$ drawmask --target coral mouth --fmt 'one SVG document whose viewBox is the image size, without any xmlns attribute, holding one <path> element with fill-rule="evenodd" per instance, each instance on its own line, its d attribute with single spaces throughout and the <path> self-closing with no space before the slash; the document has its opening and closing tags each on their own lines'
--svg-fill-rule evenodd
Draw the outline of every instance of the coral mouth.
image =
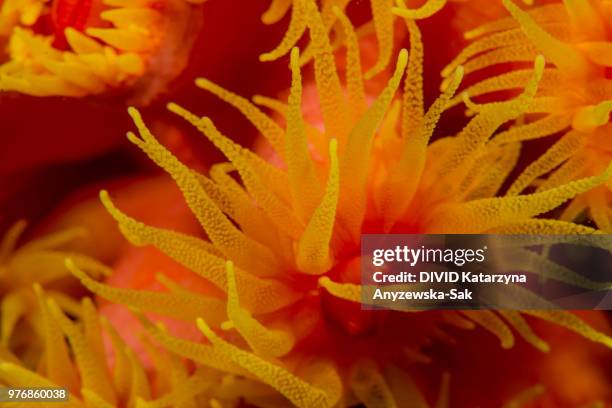
<svg viewBox="0 0 612 408">
<path fill-rule="evenodd" d="M 64 34 L 65 30 L 70 27 L 82 32 L 86 29 L 91 16 L 94 5 L 92 0 L 74 1 L 76 0 L 55 0 L 52 4 L 49 16 L 53 27 L 54 41 L 53 43 L 54 47 L 66 50 L 69 46 Z"/>
</svg>

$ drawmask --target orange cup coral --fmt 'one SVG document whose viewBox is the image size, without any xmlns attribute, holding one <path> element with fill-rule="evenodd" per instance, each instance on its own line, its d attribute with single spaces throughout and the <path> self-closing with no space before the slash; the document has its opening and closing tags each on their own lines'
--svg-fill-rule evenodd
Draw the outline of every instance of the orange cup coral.
<svg viewBox="0 0 612 408">
<path fill-rule="evenodd" d="M 117 332 L 105 319 L 100 317 L 91 299 L 85 298 L 69 313 L 36 284 L 34 290 L 42 343 L 42 356 L 36 370 L 28 369 L 25 364 L 0 346 L 0 384 L 12 388 L 30 387 L 49 388 L 64 387 L 70 392 L 68 401 L 57 405 L 73 408 L 152 407 L 176 406 L 193 407 L 191 391 L 195 389 L 201 394 L 205 393 L 206 385 L 201 377 L 189 375 L 186 368 L 177 356 L 157 349 L 143 337 L 144 342 L 156 368 L 154 379 L 149 379 L 145 368 L 131 348 L 127 347 Z M 161 395 L 156 405 L 148 405 L 144 402 L 157 395 Z M 75 265 L 70 260 L 66 266 L 73 269 Z M 107 356 L 112 353 L 113 364 Z M 105 336 L 110 346 L 105 346 Z"/>
<path fill-rule="evenodd" d="M 24 222 L 17 222 L 6 234 L 0 245 L 0 346 L 6 350 L 11 350 L 26 363 L 36 362 L 40 354 L 41 344 L 37 343 L 38 338 L 35 334 L 44 332 L 41 322 L 41 316 L 32 284 L 47 288 L 47 296 L 65 309 L 73 312 L 78 309 L 78 303 L 73 298 L 75 282 L 69 270 L 64 264 L 66 257 L 73 257 L 76 265 L 89 271 L 94 279 L 110 275 L 110 269 L 91 258 L 65 249 L 66 244 L 85 233 L 82 229 L 68 229 L 33 240 L 20 246 L 17 245 L 20 237 L 26 226 Z"/>
<path fill-rule="evenodd" d="M 365 77 L 370 78 L 382 72 L 391 61 L 394 43 L 394 13 L 406 18 L 419 19 L 430 17 L 438 11 L 445 5 L 447 0 L 426 1 L 421 6 L 414 9 L 409 9 L 403 0 L 397 0 L 397 7 L 393 7 L 393 0 L 371 0 L 371 9 L 372 21 L 360 29 L 362 34 L 374 31 L 378 42 L 378 58 L 374 66 L 366 72 Z M 312 5 L 313 0 L 273 0 L 268 9 L 262 16 L 262 21 L 266 24 L 272 24 L 281 20 L 291 7 L 291 16 L 289 26 L 283 39 L 275 49 L 261 55 L 260 60 L 265 61 L 274 60 L 288 53 L 301 37 L 307 29 L 308 25 L 307 9 Z M 337 19 L 337 14 L 332 10 L 337 7 L 343 11 L 351 0 L 323 0 L 321 6 L 322 19 L 326 30 L 334 32 L 336 36 L 337 45 L 344 40 L 344 32 L 341 24 Z M 307 49 L 302 57 L 302 62 L 308 61 L 312 56 L 312 49 Z"/>
<path fill-rule="evenodd" d="M 609 115 L 612 110 L 612 83 L 609 76 L 612 62 L 610 35 L 610 5 L 604 1 L 556 1 L 524 12 L 510 0 L 504 0 L 504 5 L 512 16 L 488 23 L 465 34 L 466 38 L 474 39 L 442 73 L 449 81 L 454 68 L 462 63 L 467 73 L 501 67 L 495 75 L 486 75 L 464 90 L 470 97 L 516 90 L 529 80 L 529 71 L 523 67 L 523 63 L 532 60 L 537 53 L 543 54 L 550 64 L 545 70 L 538 92 L 528 108 L 523 123 L 498 134 L 492 141 L 500 145 L 561 134 L 561 138 L 544 154 L 529 166 L 510 188 L 507 194 L 516 195 L 530 186 L 535 186 L 538 191 L 545 191 L 577 178 L 597 174 L 607 167 L 612 160 L 612 152 L 609 134 L 611 130 Z M 564 211 L 560 218 L 571 221 L 587 216 L 602 230 L 612 233 L 612 184 L 608 183 L 578 196 Z"/>
<path fill-rule="evenodd" d="M 129 89 L 133 102 L 146 103 L 184 68 L 199 22 L 199 17 L 194 5 L 184 0 L 85 1 L 57 0 L 50 2 L 39 0 L 7 0 L 2 3 L 0 10 L 0 36 L 6 40 L 7 46 L 5 61 L 0 67 L 0 89 L 38 96 L 58 95 L 63 96 L 80 96 Z"/>
<path fill-rule="evenodd" d="M 252 103 L 202 78 L 197 84 L 239 109 L 268 140 L 282 164 L 277 167 L 222 135 L 209 118 L 198 116 L 173 103 L 168 108 L 195 126 L 225 154 L 230 162 L 213 166 L 209 177 L 186 167 L 154 138 L 135 109 L 129 109 L 140 135 L 129 133 L 127 137 L 173 178 L 206 234 L 207 240 L 144 224 L 119 211 L 105 191 L 100 194 L 103 202 L 132 244 L 153 246 L 221 289 L 222 296 L 203 296 L 162 277 L 167 293 L 115 288 L 92 279 L 73 266 L 72 270 L 91 291 L 107 299 L 139 309 L 197 323 L 207 341 L 201 344 L 174 336 L 143 318 L 143 324 L 158 342 L 171 351 L 234 379 L 246 379 L 239 393 L 245 401 L 256 404 L 307 407 L 347 406 L 359 402 L 393 406 L 411 397 L 402 374 L 427 338 L 441 334 L 440 327 L 447 323 L 466 329 L 479 325 L 497 336 L 505 349 L 514 346 L 516 333 L 534 346 L 546 352 L 550 346 L 530 329 L 523 312 L 553 322 L 611 348 L 612 338 L 596 330 L 570 312 L 530 311 L 525 312 L 453 311 L 430 314 L 390 312 L 377 316 L 360 309 L 359 236 L 364 232 L 452 233 L 456 232 L 595 233 L 591 228 L 567 222 L 533 218 L 610 179 L 612 167 L 599 174 L 537 193 L 494 197 L 516 163 L 520 144 L 501 147 L 487 142 L 499 126 L 521 115 L 534 99 L 544 68 L 544 58 L 538 57 L 520 96 L 507 102 L 472 106 L 477 114 L 459 134 L 429 143 L 434 128 L 461 81 L 463 69 L 458 68 L 443 95 L 425 112 L 422 91 L 423 46 L 414 20 L 405 20 L 411 39 L 410 57 L 406 51 L 400 52 L 394 74 L 380 96 L 369 107 L 365 101 L 356 32 L 339 8 L 332 9 L 347 36 L 347 86 L 341 86 L 324 21 L 313 2 L 305 10 L 324 125 L 323 132 L 303 120 L 301 110 L 302 82 L 297 48 L 291 51 L 292 84 L 288 104 L 274 103 L 287 119 L 285 130 Z M 406 78 L 401 102 L 392 103 L 405 72 Z M 389 321 L 406 332 L 406 337 L 389 330 Z M 479 164 L 484 160 L 491 164 L 486 168 Z"/>
</svg>

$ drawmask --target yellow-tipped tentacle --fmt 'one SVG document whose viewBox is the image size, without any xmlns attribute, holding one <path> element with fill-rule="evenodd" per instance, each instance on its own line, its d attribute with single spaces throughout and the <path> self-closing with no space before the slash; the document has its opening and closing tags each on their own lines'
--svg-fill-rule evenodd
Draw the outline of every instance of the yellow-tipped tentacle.
<svg viewBox="0 0 612 408">
<path fill-rule="evenodd" d="M 303 272 L 310 274 L 322 274 L 329 270 L 333 262 L 332 255 L 330 252 L 330 244 L 334 227 L 340 187 L 339 168 L 337 153 L 337 143 L 335 139 L 331 139 L 329 146 L 330 166 L 328 182 L 323 196 L 320 203 L 314 211 L 297 246 L 297 257 L 296 262 L 299 269 Z"/>
</svg>

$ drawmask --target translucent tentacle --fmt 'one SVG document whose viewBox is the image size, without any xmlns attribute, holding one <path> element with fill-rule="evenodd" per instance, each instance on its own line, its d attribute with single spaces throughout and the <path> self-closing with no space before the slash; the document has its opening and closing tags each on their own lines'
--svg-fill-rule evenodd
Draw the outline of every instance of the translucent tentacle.
<svg viewBox="0 0 612 408">
<path fill-rule="evenodd" d="M 600 102 L 596 105 L 591 105 L 585 106 L 578 110 L 573 116 L 572 127 L 578 131 L 588 133 L 592 132 L 597 128 L 608 123 L 609 121 L 610 113 L 612 110 L 612 100 L 608 100 Z"/>
<path fill-rule="evenodd" d="M 397 7 L 392 8 L 393 13 L 399 16 L 410 19 L 414 20 L 427 18 L 433 15 L 443 8 L 448 0 L 429 0 L 424 4 L 420 7 L 416 9 L 408 9 L 406 5 L 404 0 L 396 0 Z"/>
<path fill-rule="evenodd" d="M 88 235 L 87 229 L 76 227 L 56 232 L 31 241 L 23 245 L 20 249 L 20 251 L 29 251 L 51 249 L 57 248 L 79 238 L 82 238 Z"/>
<path fill-rule="evenodd" d="M 119 211 L 110 200 L 104 191 L 101 198 L 106 208 L 119 223 L 125 234 L 137 245 L 153 245 L 172 258 L 197 274 L 210 281 L 223 290 L 226 289 L 225 260 L 209 250 L 209 244 L 197 238 L 167 230 L 150 227 L 131 218 Z M 277 281 L 259 278 L 238 268 L 236 272 L 239 289 L 243 287 L 250 288 L 241 293 L 241 299 L 248 309 L 255 313 L 267 313 L 276 310 L 294 302 L 300 295 L 285 285 Z"/>
<path fill-rule="evenodd" d="M 533 332 L 531 328 L 520 314 L 519 312 L 513 311 L 498 311 L 521 336 L 524 340 L 531 344 L 542 352 L 547 352 L 551 350 L 549 344 L 540 338 Z"/>
<path fill-rule="evenodd" d="M 427 158 L 427 147 L 441 114 L 461 82 L 463 72 L 460 67 L 455 74 L 453 82 L 432 105 L 423 119 L 421 129 L 404 135 L 405 142 L 399 162 L 392 168 L 379 193 L 379 199 L 378 206 L 385 219 L 385 229 L 388 229 L 409 206 L 421 181 Z M 404 111 L 404 115 L 412 113 Z"/>
<path fill-rule="evenodd" d="M 319 285 L 327 290 L 331 294 L 336 297 L 342 299 L 357 303 L 359 303 L 362 301 L 361 290 L 361 286 L 356 284 L 346 283 L 341 283 L 333 282 L 328 276 L 324 276 L 319 279 Z"/>
<path fill-rule="evenodd" d="M 227 314 L 233 325 L 247 342 L 255 354 L 262 356 L 279 357 L 288 353 L 293 347 L 295 341 L 292 335 L 288 331 L 268 329 L 250 315 L 251 314 L 240 306 L 235 274 L 234 267 L 230 260 L 226 262 L 228 289 Z"/>
<path fill-rule="evenodd" d="M 110 323 L 107 318 L 103 317 L 101 322 L 105 332 L 109 335 L 113 349 L 114 357 L 113 382 L 119 400 L 127 400 L 129 393 L 130 384 L 131 380 L 130 375 L 130 367 L 128 357 L 126 351 L 126 345 L 115 329 Z"/>
<path fill-rule="evenodd" d="M 340 179 L 343 180 L 340 186 L 340 196 L 338 204 L 338 214 L 343 215 L 343 220 L 347 225 L 354 238 L 358 236 L 365 209 L 365 190 L 369 165 L 369 159 L 372 142 L 375 133 L 386 112 L 397 89 L 407 63 L 407 51 L 402 50 L 399 55 L 395 72 L 385 89 L 356 125 L 350 135 L 340 163 Z"/>
<path fill-rule="evenodd" d="M 564 115 L 550 115 L 542 119 L 522 125 L 516 125 L 507 130 L 500 132 L 492 138 L 492 143 L 499 144 L 531 140 L 552 135 L 566 129 L 570 124 L 570 120 Z"/>
<path fill-rule="evenodd" d="M 499 64 L 515 62 L 528 62 L 533 60 L 537 54 L 537 49 L 532 44 L 523 44 L 500 48 L 489 51 L 484 54 L 477 56 L 466 62 L 464 66 L 465 72 L 467 74 Z"/>
<path fill-rule="evenodd" d="M 423 72 L 424 49 L 420 30 L 414 21 L 410 20 L 406 20 L 406 25 L 409 31 L 410 43 L 409 55 L 402 97 L 402 110 L 401 137 L 406 138 L 412 137 L 417 138 L 422 135 L 424 115 Z"/>
<path fill-rule="evenodd" d="M 249 375 L 246 371 L 221 352 L 209 344 L 203 344 L 194 342 L 170 335 L 161 325 L 156 326 L 143 316 L 138 314 L 137 315 L 141 323 L 153 339 L 165 348 L 179 356 L 187 358 L 205 366 L 224 372 L 240 375 Z"/>
<path fill-rule="evenodd" d="M 272 146 L 277 154 L 279 154 L 281 158 L 284 157 L 284 132 L 280 126 L 247 99 L 242 97 L 223 88 L 204 78 L 199 78 L 195 81 L 197 86 L 210 92 L 237 109 L 250 121 Z"/>
<path fill-rule="evenodd" d="M 292 47 L 296 44 L 305 31 L 307 26 L 307 17 L 306 13 L 307 5 L 310 0 L 294 0 L 292 4 L 292 11 L 289 26 L 283 38 L 277 47 L 271 51 L 260 55 L 260 61 L 272 61 L 281 57 L 289 52 Z"/>
<path fill-rule="evenodd" d="M 329 138 L 337 138 L 341 152 L 342 151 L 349 131 L 349 115 L 348 108 L 340 82 L 335 63 L 333 51 L 329 42 L 329 38 L 320 15 L 314 2 L 310 2 L 307 9 L 311 41 L 314 53 L 314 63 L 315 81 L 325 126 L 325 131 Z"/>
<path fill-rule="evenodd" d="M 126 348 L 126 353 L 130 365 L 131 379 L 131 383 L 128 406 L 135 406 L 137 401 L 140 399 L 149 400 L 151 397 L 151 391 L 148 379 L 147 378 L 147 374 L 134 353 L 130 348 Z"/>
<path fill-rule="evenodd" d="M 24 297 L 22 292 L 18 291 L 10 292 L 1 299 L 0 306 L 0 335 L 1 333 L 0 344 L 5 347 L 8 347 L 10 340 L 19 321 L 28 311 L 28 300 Z"/>
<path fill-rule="evenodd" d="M 533 19 L 540 24 L 545 24 L 554 22 L 565 21 L 567 20 L 567 13 L 564 6 L 561 4 L 547 4 L 530 10 L 529 12 Z M 471 39 L 493 33 L 513 29 L 519 26 L 517 22 L 513 17 L 508 17 L 488 22 L 465 33 L 463 38 Z M 528 4 L 528 1 L 523 1 L 523 3 Z"/>
<path fill-rule="evenodd" d="M 94 293 L 110 301 L 137 308 L 144 311 L 155 313 L 186 321 L 193 321 L 193 316 L 199 314 L 206 314 L 216 327 L 225 319 L 225 305 L 223 301 L 196 295 L 189 296 L 186 292 L 179 295 L 170 293 L 118 288 L 94 281 L 75 266 L 70 260 L 66 260 L 67 266 L 78 279 L 90 290 Z"/>
<path fill-rule="evenodd" d="M 583 144 L 584 135 L 577 132 L 569 132 L 558 141 L 542 155 L 525 169 L 515 180 L 506 193 L 507 196 L 513 196 L 517 195 L 526 188 L 536 179 L 552 170 L 573 155 Z"/>
<path fill-rule="evenodd" d="M 374 66 L 365 73 L 365 78 L 369 79 L 375 76 L 384 70 L 390 62 L 393 49 L 393 17 L 392 8 L 393 0 L 371 0 L 372 14 L 374 26 L 378 43 L 378 58 Z"/>
<path fill-rule="evenodd" d="M 515 167 L 519 159 L 521 146 L 518 142 L 499 148 L 501 157 L 494 161 L 489 169 L 485 169 L 484 173 L 480 178 L 472 190 L 465 196 L 467 200 L 476 199 L 495 196 L 508 176 Z"/>
<path fill-rule="evenodd" d="M 2 239 L 0 246 L 0 261 L 6 260 L 11 253 L 16 249 L 17 243 L 19 239 L 25 230 L 27 226 L 27 222 L 24 220 L 20 220 L 13 224 L 6 233 Z"/>
<path fill-rule="evenodd" d="M 44 362 L 47 377 L 56 384 L 75 391 L 78 380 L 76 373 L 72 366 L 68 349 L 61 329 L 55 320 L 50 315 L 41 285 L 35 284 L 34 287 L 40 309 L 43 328 L 45 349 Z"/>
<path fill-rule="evenodd" d="M 542 57 L 538 56 L 535 61 L 533 74 L 521 95 L 510 101 L 478 105 L 478 115 L 468 123 L 458 135 L 458 141 L 450 157 L 441 168 L 441 174 L 447 174 L 451 172 L 458 174 L 457 178 L 460 179 L 466 170 L 472 166 L 475 154 L 479 151 L 487 140 L 499 126 L 523 113 L 525 108 L 533 98 L 538 88 L 538 84 L 542 76 L 545 62 Z"/>
<path fill-rule="evenodd" d="M 153 160 L 171 175 L 183 193 L 186 201 L 216 247 L 229 257 L 235 260 L 238 265 L 251 267 L 257 270 L 264 270 L 273 271 L 277 269 L 276 260 L 270 251 L 266 248 L 243 235 L 206 195 L 194 174 L 155 139 L 146 126 L 137 110 L 130 107 L 129 112 L 138 128 L 141 139 L 132 133 L 128 134 L 129 139 L 140 148 Z M 253 260 L 258 260 L 254 264 Z"/>
<path fill-rule="evenodd" d="M 301 112 L 302 88 L 302 79 L 299 64 L 299 53 L 297 48 L 292 48 L 290 62 L 292 77 L 287 116 L 287 135 L 285 139 L 285 154 L 293 207 L 298 214 L 302 222 L 308 220 L 321 197 L 322 189 L 316 174 L 314 164 L 309 151 L 306 131 Z"/>
<path fill-rule="evenodd" d="M 348 96 L 348 101 L 354 121 L 358 120 L 367 108 L 365 92 L 361 68 L 361 63 L 358 38 L 350 21 L 346 15 L 337 6 L 333 10 L 335 14 L 342 26 L 346 37 L 347 56 L 346 71 L 346 85 Z"/>
<path fill-rule="evenodd" d="M 585 73 L 589 72 L 590 70 L 588 61 L 579 52 L 569 45 L 555 38 L 547 32 L 542 29 L 530 16 L 530 15 L 519 8 L 510 0 L 503 0 L 503 3 L 506 8 L 519 23 L 524 33 L 529 39 L 547 59 L 563 71 L 576 74 Z"/>
<path fill-rule="evenodd" d="M 66 317 L 54 301 L 48 299 L 47 303 L 50 313 L 59 325 L 71 344 L 80 374 L 82 386 L 84 388 L 90 389 L 98 394 L 107 402 L 116 405 L 117 398 L 103 356 L 94 353 L 83 332 L 79 330 L 77 326 Z"/>
<path fill-rule="evenodd" d="M 336 401 L 329 400 L 328 396 L 321 390 L 316 388 L 297 377 L 287 370 L 277 365 L 271 363 L 255 355 L 240 349 L 217 336 L 202 319 L 198 319 L 197 323 L 199 328 L 202 332 L 211 342 L 214 348 L 245 369 L 265 383 L 276 389 L 299 408 L 331 407 Z"/>
<path fill-rule="evenodd" d="M 525 43 L 525 36 L 519 28 L 514 29 L 497 33 L 479 39 L 471 43 L 460 52 L 455 59 L 444 68 L 441 73 L 442 77 L 447 77 L 453 73 L 459 65 L 463 65 L 469 60 L 475 56 L 484 52 L 504 47 L 513 46 L 519 46 Z"/>
<path fill-rule="evenodd" d="M 610 211 L 610 203 L 605 196 L 610 193 L 604 189 L 600 188 L 599 191 L 593 191 L 589 194 L 587 199 L 589 206 L 589 211 L 593 220 L 599 229 L 606 233 L 612 233 L 612 214 Z"/>
<path fill-rule="evenodd" d="M 285 16 L 292 4 L 292 0 L 272 0 L 269 7 L 262 15 L 261 19 L 264 24 L 268 25 L 273 24 L 281 20 Z"/>
<path fill-rule="evenodd" d="M 541 219 L 529 219 L 521 222 L 508 224 L 491 229 L 488 233 L 499 234 L 521 234 L 544 235 L 553 235 L 557 234 L 561 235 L 584 234 L 592 234 L 597 233 L 597 230 L 593 228 L 565 221 Z"/>
<path fill-rule="evenodd" d="M 612 165 L 605 172 L 599 175 L 572 182 L 556 188 L 537 193 L 512 197 L 482 199 L 460 204 L 444 206 L 431 219 L 431 231 L 461 231 L 465 234 L 469 231 L 480 231 L 484 229 L 490 229 L 508 224 L 519 222 L 546 212 L 555 208 L 575 196 L 601 184 L 612 176 Z"/>
<path fill-rule="evenodd" d="M 209 118 L 200 118 L 190 112 L 175 104 L 169 104 L 168 108 L 173 112 L 182 117 L 196 127 L 224 153 L 237 169 L 249 193 L 257 200 L 259 205 L 281 231 L 285 231 L 289 236 L 296 237 L 302 230 L 304 226 L 288 205 L 275 194 L 264 181 L 250 159 L 251 152 L 237 144 L 219 132 L 213 123 Z M 260 249 L 252 248 L 251 250 L 270 252 L 266 247 L 256 245 Z M 241 240 L 247 239 L 240 231 L 236 230 Z M 240 259 L 229 253 L 224 254 L 236 260 Z M 265 256 L 269 259 L 272 254 L 268 252 Z M 254 245 L 251 240 L 247 245 Z M 211 236 L 212 242 L 216 240 Z M 235 243 L 232 247 L 236 247 Z"/>
<path fill-rule="evenodd" d="M 319 204 L 314 211 L 297 246 L 297 266 L 303 272 L 311 274 L 320 274 L 326 272 L 332 265 L 332 254 L 330 254 L 330 243 L 332 236 L 336 215 L 336 209 L 338 201 L 340 180 L 339 179 L 339 167 L 337 153 L 337 143 L 335 139 L 331 139 L 329 146 L 330 168 L 328 182 L 323 196 Z"/>
<path fill-rule="evenodd" d="M 594 329 L 573 313 L 567 311 L 549 310 L 529 310 L 522 313 L 531 315 L 550 322 L 564 327 L 575 332 L 588 339 L 594 342 L 599 343 L 609 348 L 612 348 L 612 338 L 605 334 Z"/>
</svg>

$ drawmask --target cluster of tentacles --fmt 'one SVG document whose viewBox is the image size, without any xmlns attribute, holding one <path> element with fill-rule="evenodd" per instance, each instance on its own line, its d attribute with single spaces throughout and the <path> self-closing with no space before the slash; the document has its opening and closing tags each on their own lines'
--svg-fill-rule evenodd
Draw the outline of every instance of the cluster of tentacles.
<svg viewBox="0 0 612 408">
<path fill-rule="evenodd" d="M 431 0 L 413 10 L 400 0 L 394 10 L 390 1 L 372 1 L 373 26 L 379 42 L 378 62 L 364 77 L 383 71 L 393 56 L 393 13 L 399 16 L 411 47 L 400 51 L 385 88 L 375 99 L 365 91 L 360 50 L 360 35 L 344 12 L 348 1 L 275 0 L 263 17 L 266 24 L 278 21 L 291 8 L 290 28 L 278 48 L 262 57 L 265 61 L 290 53 L 291 86 L 288 101 L 259 98 L 252 102 L 202 77 L 195 84 L 241 112 L 263 137 L 271 154 L 244 148 L 222 133 L 210 119 L 171 102 L 168 109 L 197 129 L 228 158 L 203 174 L 185 165 L 153 136 L 137 109 L 128 109 L 138 131 L 127 138 L 173 179 L 203 231 L 200 237 L 142 223 L 120 209 L 105 190 L 100 195 L 103 204 L 132 245 L 154 247 L 211 286 L 206 292 L 178 284 L 170 270 L 155 275 L 162 290 L 123 289 L 103 282 L 110 270 L 92 259 L 61 248 L 83 232 L 71 229 L 17 246 L 23 223 L 10 229 L 0 247 L 0 385 L 68 388 L 72 394 L 65 406 L 94 408 L 231 407 L 247 404 L 269 407 L 375 407 L 432 406 L 409 373 L 416 362 L 428 361 L 426 347 L 433 341 L 449 342 L 457 331 L 484 330 L 497 338 L 503 350 L 523 341 L 544 353 L 555 351 L 530 323 L 534 317 L 557 325 L 612 350 L 612 338 L 568 311 L 438 311 L 418 313 L 363 311 L 360 280 L 360 235 L 366 233 L 598 234 L 609 227 L 610 149 L 603 139 L 610 109 L 606 98 L 579 99 L 608 80 L 591 65 L 604 66 L 607 47 L 594 39 L 569 46 L 543 31 L 599 15 L 592 8 L 572 9 L 568 22 L 564 6 L 554 4 L 524 12 L 508 0 L 503 2 L 513 16 L 467 33 L 468 37 L 481 36 L 442 72 L 446 79 L 440 96 L 426 108 L 423 93 L 424 47 L 417 21 L 444 7 L 446 0 Z M 93 87 L 101 73 L 65 70 L 79 64 L 113 55 L 93 36 L 111 45 L 120 33 L 89 31 L 89 36 L 65 26 L 65 40 L 74 53 L 57 51 L 52 43 L 18 26 L 33 24 L 43 12 L 36 2 L 19 2 L 14 15 L 3 10 L 0 31 L 10 26 L 16 54 L 32 72 L 26 85 L 5 73 L 0 79 L 20 91 L 35 94 L 82 95 L 103 90 Z M 126 305 L 139 322 L 141 350 L 126 342 L 110 318 L 101 317 L 92 299 L 75 294 L 75 281 L 103 301 Z M 575 276 L 533 254 L 521 253 L 515 267 L 536 266 L 545 277 L 597 289 L 611 287 L 609 282 L 596 282 Z M 514 177 L 524 140 L 568 131 L 543 157 Z M 461 130 L 450 136 L 433 135 L 443 113 L 462 101 L 473 115 Z M 302 64 L 312 62 L 321 118 L 304 119 Z M 516 70 L 467 86 L 461 95 L 456 95 L 465 75 L 492 65 L 517 61 Z M 507 402 L 509 407 L 523 406 L 547 391 L 536 383 Z M 449 374 L 441 373 L 436 407 L 449 407 Z M 165 318 L 197 327 L 198 340 L 162 323 Z M 119 25 L 123 18 L 150 23 L 142 14 L 107 11 L 108 20 Z M 470 99 L 492 91 L 509 91 L 501 101 L 476 103 Z M 345 80 L 341 82 L 335 52 L 340 46 L 346 49 Z M 575 89 L 554 87 L 563 75 L 584 79 Z M 586 206 L 599 229 L 574 222 Z M 112 58 L 143 59 L 136 48 Z M 310 40 L 302 52 L 294 45 L 307 30 Z M 546 217 L 562 208 L 561 220 Z M 61 68 L 45 58 L 61 57 Z M 145 44 L 122 37 L 121 44 Z M 0 68 L 18 67 L 19 59 Z M 575 34 L 559 28 L 558 36 Z"/>
<path fill-rule="evenodd" d="M 446 0 L 427 1 L 421 7 L 410 9 L 403 0 L 398 0 L 395 8 L 393 0 L 373 0 L 370 2 L 371 8 L 372 20 L 359 29 L 360 35 L 375 32 L 378 44 L 378 58 L 375 64 L 365 74 L 365 78 L 370 78 L 378 74 L 386 68 L 391 61 L 394 47 L 394 16 L 397 15 L 412 19 L 422 19 L 432 16 L 446 4 Z M 268 9 L 262 16 L 262 21 L 266 24 L 272 24 L 280 21 L 291 8 L 291 13 L 289 26 L 283 39 L 275 49 L 261 55 L 260 60 L 265 61 L 270 61 L 287 54 L 307 30 L 307 10 L 309 6 L 309 0 L 273 0 Z M 341 44 L 344 40 L 344 31 L 341 24 L 338 20 L 333 8 L 338 8 L 344 11 L 351 0 L 323 0 L 320 5 L 323 22 L 326 30 L 332 33 L 335 39 L 335 45 Z M 312 56 L 312 49 L 307 49 L 302 57 L 302 62 L 308 61 Z"/>
<path fill-rule="evenodd" d="M 0 6 L 0 43 L 6 46 L 6 53 L 0 66 L 0 88 L 5 91 L 14 91 L 36 96 L 81 96 L 114 92 L 129 92 L 133 94 L 133 102 L 144 103 L 157 93 L 184 68 L 199 21 L 193 5 L 184 0 L 152 1 L 147 0 L 127 1 L 120 0 L 90 1 L 55 0 L 51 2 L 40 0 L 5 0 Z"/>
<path fill-rule="evenodd" d="M 173 352 L 213 369 L 256 380 L 280 393 L 262 396 L 242 395 L 248 401 L 283 405 L 280 395 L 299 407 L 350 405 L 359 400 L 369 406 L 392 406 L 405 397 L 384 375 L 389 365 L 411 364 L 406 355 L 418 355 L 423 341 L 449 323 L 466 329 L 481 326 L 496 335 L 505 349 L 514 346 L 515 333 L 545 352 L 550 347 L 534 333 L 519 312 L 441 312 L 423 324 L 416 313 L 395 315 L 407 327 L 419 327 L 419 336 L 389 338 L 382 323 L 360 318 L 365 312 L 349 306 L 361 301 L 358 268 L 359 235 L 363 232 L 474 233 L 594 233 L 591 228 L 567 222 L 535 218 L 609 179 L 612 169 L 533 194 L 495 196 L 516 162 L 521 144 L 502 145 L 488 141 L 499 127 L 523 114 L 533 102 L 545 67 L 543 57 L 537 57 L 521 95 L 506 102 L 477 105 L 469 103 L 476 116 L 455 136 L 429 142 L 440 115 L 448 107 L 462 78 L 463 68 L 459 67 L 442 95 L 425 112 L 422 93 L 422 44 L 415 20 L 405 19 L 410 37 L 410 52 L 400 52 L 394 73 L 381 95 L 368 107 L 362 80 L 357 35 L 340 8 L 332 9 L 347 38 L 347 84 L 340 83 L 325 22 L 312 1 L 305 10 L 324 130 L 303 120 L 301 112 L 302 86 L 298 49 L 291 50 L 292 84 L 288 104 L 272 103 L 286 119 L 285 129 L 247 100 L 202 78 L 196 84 L 237 108 L 256 126 L 272 147 L 278 167 L 223 135 L 209 118 L 199 116 L 173 103 L 168 108 L 195 126 L 230 160 L 214 166 L 208 176 L 190 170 L 157 141 L 134 108 L 130 110 L 140 135 L 130 133 L 128 138 L 174 179 L 209 239 L 204 239 L 146 225 L 116 209 L 106 191 L 100 196 L 128 239 L 136 245 L 152 245 L 222 290 L 220 296 L 204 296 L 181 287 L 166 277 L 160 277 L 169 292 L 149 292 L 116 288 L 95 281 L 78 270 L 74 271 L 86 287 L 104 298 L 145 311 L 196 322 L 205 339 L 203 343 L 189 341 L 145 324 L 158 342 Z M 524 312 L 559 324 L 611 348 L 612 338 L 596 331 L 570 312 L 530 311 Z M 335 346 L 348 336 L 347 349 L 368 344 L 346 362 L 334 354 Z M 405 73 L 406 79 L 401 98 L 394 98 Z M 486 170 L 478 164 L 484 160 L 491 164 Z"/>
<path fill-rule="evenodd" d="M 538 92 L 527 110 L 520 124 L 496 135 L 492 142 L 501 145 L 540 138 L 561 135 L 545 154 L 532 163 L 510 188 L 507 194 L 515 195 L 530 187 L 542 192 L 576 178 L 594 175 L 606 168 L 612 159 L 609 140 L 611 131 L 609 115 L 612 110 L 612 83 L 608 77 L 612 61 L 609 16 L 612 11 L 608 2 L 602 1 L 563 2 L 557 1 L 525 11 L 509 0 L 504 2 L 510 16 L 484 25 L 466 33 L 466 38 L 473 40 L 442 73 L 449 81 L 453 71 L 459 64 L 464 67 L 466 74 L 479 71 L 488 73 L 464 89 L 470 96 L 491 95 L 507 95 L 524 85 L 529 79 L 530 73 L 524 64 L 530 61 L 538 54 L 543 54 L 550 65 L 545 69 Z M 612 232 L 612 185 L 608 183 L 578 196 L 563 211 L 561 219 L 571 221 L 589 218 L 603 231 Z"/>
</svg>

